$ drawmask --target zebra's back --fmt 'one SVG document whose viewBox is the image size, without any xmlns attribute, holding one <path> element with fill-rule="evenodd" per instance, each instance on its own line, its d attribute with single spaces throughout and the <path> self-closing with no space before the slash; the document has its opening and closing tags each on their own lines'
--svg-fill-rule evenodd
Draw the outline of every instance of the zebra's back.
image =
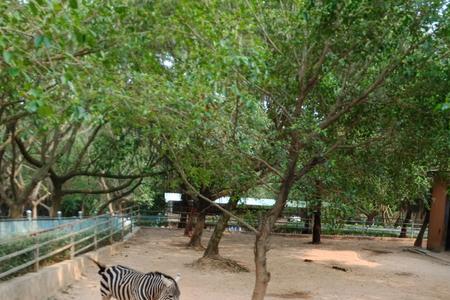
<svg viewBox="0 0 450 300">
<path fill-rule="evenodd" d="M 178 286 L 175 280 L 169 276 L 158 272 L 144 273 L 119 265 L 116 266 L 111 266 L 99 271 L 99 274 L 102 276 L 100 289 L 103 299 L 109 299 L 113 297 L 119 300 L 178 300 L 180 294 Z"/>
</svg>

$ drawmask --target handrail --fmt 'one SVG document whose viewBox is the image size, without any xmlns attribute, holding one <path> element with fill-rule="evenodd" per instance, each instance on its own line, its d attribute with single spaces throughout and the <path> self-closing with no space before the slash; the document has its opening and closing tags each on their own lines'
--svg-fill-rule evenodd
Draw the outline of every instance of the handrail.
<svg viewBox="0 0 450 300">
<path fill-rule="evenodd" d="M 31 239 L 32 245 L 22 249 L 3 255 L 0 254 L 0 262 L 2 262 L 0 269 L 0 279 L 7 277 L 34 265 L 37 272 L 40 268 L 39 263 L 43 260 L 50 258 L 59 253 L 70 250 L 70 258 L 89 249 L 97 249 L 99 243 L 104 241 L 109 238 L 109 243 L 113 243 L 117 238 L 117 234 L 121 235 L 119 240 L 123 240 L 125 233 L 131 231 L 134 225 L 137 214 L 131 207 L 126 214 L 116 215 L 112 216 L 108 214 L 82 219 L 69 223 L 60 225 L 53 228 L 30 233 L 17 238 L 8 239 L 0 243 L 3 245 L 13 245 L 19 241 Z M 24 258 L 29 261 L 24 262 L 15 260 L 21 264 L 15 266 L 13 261 L 9 270 L 5 262 L 13 260 L 17 257 L 30 253 L 31 258 Z M 63 234 L 55 237 L 50 236 L 49 240 L 39 241 L 40 236 L 48 233 Z M 55 250 L 51 248 L 51 243 L 60 242 Z M 47 253 L 40 253 L 44 248 L 51 251 Z M 77 249 L 79 245 L 82 245 L 80 249 Z M 83 228 L 84 223 L 88 225 Z"/>
<path fill-rule="evenodd" d="M 43 260 L 68 250 L 71 258 L 89 249 L 97 249 L 98 245 L 103 245 L 108 238 L 110 244 L 116 240 L 124 238 L 125 232 L 132 230 L 136 223 L 141 224 L 149 223 L 159 226 L 175 226 L 188 221 L 181 221 L 181 214 L 152 215 L 154 216 L 141 215 L 140 211 L 131 208 L 126 210 L 127 213 L 112 216 L 108 214 L 78 220 L 49 229 L 34 232 L 18 238 L 10 239 L 0 242 L 0 246 L 12 244 L 20 240 L 25 240 L 24 248 L 4 255 L 0 254 L 0 279 L 11 275 L 34 265 L 36 272 L 40 268 L 39 263 Z M 335 230 L 342 233 L 355 232 L 361 232 L 371 234 L 384 231 L 390 234 L 399 233 L 399 227 L 386 227 L 380 228 L 368 225 L 361 221 L 347 220 L 347 224 L 339 223 L 336 227 L 323 221 L 322 230 Z M 298 233 L 305 228 L 304 220 L 293 222 L 286 218 L 278 220 L 275 227 L 282 230 L 288 229 Z M 412 221 L 407 226 L 408 236 L 416 235 L 421 223 Z M 217 218 L 212 218 L 208 216 L 206 224 L 209 228 L 217 222 Z M 240 230 L 236 224 L 230 222 L 229 227 L 230 231 Z M 11 261 L 9 270 L 6 262 Z M 308 220 L 311 228 L 313 222 Z M 55 235 L 46 235 L 53 232 Z M 252 221 L 257 222 L 256 218 Z M 24 262 L 23 259 L 29 260 Z"/>
<path fill-rule="evenodd" d="M 104 217 L 111 217 L 109 214 L 105 214 L 97 216 L 96 216 L 80 219 L 78 219 L 73 222 L 63 224 L 59 225 L 46 229 L 39 230 L 27 233 L 9 238 L 2 241 L 0 241 L 0 244 L 3 244 L 5 242 L 9 242 L 15 240 L 19 240 L 23 239 L 27 237 L 31 237 L 57 230 L 83 223 L 89 221 Z M 114 216 L 112 217 L 117 217 L 118 216 Z"/>
</svg>

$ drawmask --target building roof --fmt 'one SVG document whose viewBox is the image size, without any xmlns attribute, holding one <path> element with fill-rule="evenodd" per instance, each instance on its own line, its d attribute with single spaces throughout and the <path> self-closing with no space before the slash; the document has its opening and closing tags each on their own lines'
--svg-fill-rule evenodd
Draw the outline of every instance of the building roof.
<svg viewBox="0 0 450 300">
<path fill-rule="evenodd" d="M 241 198 L 239 202 L 240 205 L 253 206 L 273 206 L 275 203 L 275 199 L 265 198 L 257 198 L 247 197 L 245 198 Z M 165 202 L 174 201 L 181 201 L 181 193 L 165 193 Z M 302 208 L 306 207 L 306 201 L 294 201 L 292 200 L 287 202 L 287 207 Z M 221 204 L 227 204 L 230 198 L 231 197 L 221 197 L 214 202 Z"/>
</svg>

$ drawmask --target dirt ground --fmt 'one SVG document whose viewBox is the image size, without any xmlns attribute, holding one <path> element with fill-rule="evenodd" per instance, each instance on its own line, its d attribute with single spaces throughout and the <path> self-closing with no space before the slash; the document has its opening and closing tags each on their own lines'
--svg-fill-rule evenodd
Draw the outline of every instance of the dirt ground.
<svg viewBox="0 0 450 300">
<path fill-rule="evenodd" d="M 309 245 L 310 237 L 288 237 L 274 236 L 271 240 L 272 249 L 268 256 L 268 266 L 272 274 L 266 299 L 358 299 L 373 300 L 382 299 L 409 300 L 450 299 L 450 265 L 429 257 L 404 251 L 404 247 L 412 245 L 412 240 L 324 239 L 321 245 Z M 217 270 L 198 270 L 188 265 L 201 256 L 202 252 L 184 248 L 187 238 L 182 236 L 182 231 L 163 229 L 141 229 L 134 237 L 124 244 L 121 252 L 111 257 L 104 257 L 101 261 L 107 264 L 121 264 L 143 271 L 160 271 L 174 276 L 179 272 L 182 276 L 180 287 L 182 300 L 250 300 L 254 282 L 253 247 L 254 238 L 251 234 L 233 233 L 225 235 L 220 254 L 238 261 L 250 269 L 251 273 L 230 273 Z M 99 286 L 99 277 L 93 264 L 87 271 L 83 279 L 75 283 L 50 299 L 60 300 L 79 299 L 87 300 L 100 299 Z M 444 253 L 443 257 L 450 261 L 450 255 Z M 333 269 L 334 266 L 348 270 Z M 209 236 L 205 234 L 205 242 Z"/>
</svg>

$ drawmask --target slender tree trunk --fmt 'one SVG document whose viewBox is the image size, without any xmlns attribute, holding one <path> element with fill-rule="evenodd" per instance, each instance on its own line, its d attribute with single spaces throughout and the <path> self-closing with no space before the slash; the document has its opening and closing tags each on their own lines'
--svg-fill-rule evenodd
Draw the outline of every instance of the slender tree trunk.
<svg viewBox="0 0 450 300">
<path fill-rule="evenodd" d="M 108 206 L 108 210 L 111 216 L 115 215 L 114 214 L 113 204 L 111 203 L 109 203 Z"/>
<path fill-rule="evenodd" d="M 188 244 L 188 247 L 193 247 L 198 248 L 202 247 L 201 240 L 206 218 L 206 211 L 202 211 L 198 214 L 197 218 L 193 233 L 190 240 Z"/>
<path fill-rule="evenodd" d="M 255 265 L 255 284 L 252 296 L 252 300 L 263 300 L 265 296 L 268 284 L 270 280 L 270 274 L 267 269 L 267 255 L 269 238 L 274 225 L 283 210 L 288 198 L 289 193 L 295 179 L 295 173 L 298 157 L 298 153 L 293 152 L 291 155 L 291 159 L 280 187 L 275 204 L 272 208 L 261 221 L 258 234 L 256 236 L 254 253 Z"/>
<path fill-rule="evenodd" d="M 321 240 L 321 213 L 322 203 L 321 199 L 322 191 L 322 184 L 320 180 L 316 180 L 315 183 L 315 198 L 316 204 L 313 215 L 314 219 L 313 223 L 312 242 L 314 244 L 320 244 Z"/>
<path fill-rule="evenodd" d="M 181 212 L 180 218 L 180 222 L 179 220 L 177 228 L 182 229 L 182 228 L 186 228 L 188 216 L 187 210 L 186 212 Z"/>
<path fill-rule="evenodd" d="M 186 228 L 188 219 L 188 213 L 190 210 L 189 204 L 187 197 L 188 197 L 187 194 L 183 193 L 181 198 L 182 200 L 182 210 L 180 218 L 180 220 L 177 227 L 180 228 Z"/>
<path fill-rule="evenodd" d="M 192 230 L 193 230 L 194 216 L 197 214 L 196 209 L 194 206 L 190 205 L 189 212 L 187 216 L 187 219 L 185 228 L 184 232 L 184 236 L 191 236 Z"/>
<path fill-rule="evenodd" d="M 302 234 L 309 234 L 311 233 L 310 224 L 310 215 L 308 214 L 307 213 L 304 225 L 304 228 L 302 230 Z"/>
<path fill-rule="evenodd" d="M 321 202 L 319 202 L 314 213 L 314 221 L 312 239 L 312 243 L 315 244 L 320 244 L 321 240 Z"/>
<path fill-rule="evenodd" d="M 425 213 L 425 215 L 424 220 L 418 235 L 415 241 L 414 246 L 417 247 L 422 247 L 423 238 L 424 234 L 429 222 L 430 216 L 430 211 L 428 208 Z"/>
<path fill-rule="evenodd" d="M 201 241 L 203 230 L 205 226 L 206 217 L 207 211 L 208 206 L 209 208 L 209 203 L 201 199 L 197 199 L 196 204 L 194 204 L 195 207 L 198 213 L 197 216 L 196 221 L 193 232 L 192 233 L 191 238 L 187 246 L 189 247 L 193 247 L 198 248 L 202 247 Z M 207 189 L 202 190 L 202 194 L 211 199 L 211 197 L 212 193 Z"/>
<path fill-rule="evenodd" d="M 401 221 L 401 214 L 402 216 L 401 212 L 400 212 L 393 226 L 395 227 L 395 228 L 399 226 Z"/>
<path fill-rule="evenodd" d="M 32 217 L 33 219 L 37 219 L 38 214 L 37 210 L 40 200 L 42 201 L 42 200 L 46 198 L 39 199 L 39 193 L 42 183 L 43 182 L 39 182 L 34 188 L 31 194 L 29 195 L 28 200 L 31 203 L 32 207 Z"/>
<path fill-rule="evenodd" d="M 32 204 L 32 217 L 33 219 L 37 219 L 38 215 L 37 208 L 39 204 L 37 202 L 33 201 Z"/>
<path fill-rule="evenodd" d="M 267 260 L 266 256 L 268 249 L 268 241 L 270 233 L 272 229 L 269 223 L 266 220 L 260 227 L 260 233 L 256 236 L 255 247 L 255 268 L 256 266 L 255 275 L 256 275 L 255 284 L 252 297 L 252 300 L 263 300 L 265 296 L 268 284 L 270 280 L 270 274 L 267 269 Z"/>
<path fill-rule="evenodd" d="M 410 224 L 411 219 L 412 211 L 409 205 L 408 204 L 406 215 L 402 225 L 401 232 L 399 236 L 399 238 L 406 238 L 407 234 L 407 226 L 409 222 Z"/>
<path fill-rule="evenodd" d="M 217 223 L 212 234 L 207 247 L 204 253 L 203 257 L 214 257 L 219 256 L 219 246 L 221 239 L 230 219 L 230 216 L 226 214 L 222 214 Z M 231 196 L 227 205 L 227 211 L 234 211 L 237 206 L 238 200 L 239 202 L 239 197 L 235 196 Z"/>
</svg>

